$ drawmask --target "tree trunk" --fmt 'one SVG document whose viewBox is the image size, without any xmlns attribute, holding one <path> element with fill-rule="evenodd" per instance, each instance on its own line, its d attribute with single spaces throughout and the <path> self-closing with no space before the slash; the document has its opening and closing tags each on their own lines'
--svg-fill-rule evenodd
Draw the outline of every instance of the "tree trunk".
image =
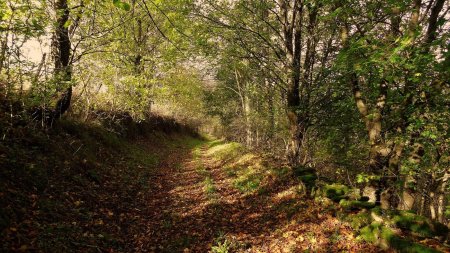
<svg viewBox="0 0 450 253">
<path fill-rule="evenodd" d="M 444 173 L 444 174 L 440 180 L 439 180 L 437 196 L 437 220 L 442 223 L 445 223 L 446 217 L 445 218 L 446 204 L 446 198 L 448 194 L 448 184 L 450 176 L 450 168 L 447 168 Z"/>
<path fill-rule="evenodd" d="M 248 84 L 246 84 L 243 93 L 244 93 L 243 98 L 243 110 L 245 121 L 246 140 L 246 144 L 248 147 L 252 147 L 253 143 L 253 138 L 251 122 L 250 117 L 251 109 L 250 104 L 250 100 L 248 94 Z"/>
<path fill-rule="evenodd" d="M 282 18 L 284 21 L 283 27 L 284 41 L 284 45 L 286 53 L 287 63 L 286 67 L 289 77 L 287 91 L 287 115 L 289 120 L 290 136 L 290 141 L 288 157 L 291 164 L 298 165 L 301 146 L 304 134 L 304 129 L 299 112 L 301 108 L 300 92 L 299 88 L 301 75 L 301 60 L 302 32 L 301 32 L 303 8 L 303 2 L 295 0 L 292 7 L 290 1 L 281 1 Z"/>
<path fill-rule="evenodd" d="M 52 113 L 50 120 L 50 125 L 54 120 L 58 120 L 70 107 L 72 95 L 72 84 L 70 84 L 72 77 L 72 73 L 70 60 L 71 50 L 71 44 L 69 36 L 69 30 L 68 23 L 70 12 L 68 5 L 67 0 L 58 0 L 55 5 L 55 10 L 57 17 L 57 23 L 53 40 L 53 47 L 52 47 L 55 63 L 55 76 L 64 86 L 68 86 L 56 104 L 56 106 Z"/>
<path fill-rule="evenodd" d="M 274 88 L 271 82 L 266 78 L 265 79 L 265 83 L 268 90 L 268 100 L 267 98 L 268 106 L 268 111 L 269 115 L 268 120 L 269 120 L 268 125 L 269 125 L 268 134 L 268 139 L 271 140 L 273 139 L 275 131 L 275 117 L 274 98 Z"/>
</svg>

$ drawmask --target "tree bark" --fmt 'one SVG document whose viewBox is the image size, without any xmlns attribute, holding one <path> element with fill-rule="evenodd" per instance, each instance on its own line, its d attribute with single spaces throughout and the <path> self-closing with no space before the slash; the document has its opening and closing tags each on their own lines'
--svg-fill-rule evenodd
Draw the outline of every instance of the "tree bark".
<svg viewBox="0 0 450 253">
<path fill-rule="evenodd" d="M 291 164 L 298 165 L 301 146 L 305 131 L 302 120 L 299 114 L 301 103 L 299 86 L 300 88 L 301 70 L 301 58 L 302 34 L 301 29 L 302 23 L 303 5 L 303 1 L 294 1 L 291 6 L 288 1 L 282 1 L 281 3 L 282 17 L 284 21 L 283 27 L 284 41 L 284 45 L 287 61 L 287 71 L 289 74 L 289 78 L 287 90 L 287 115 L 289 120 L 290 130 L 290 141 L 288 158 Z"/>
<path fill-rule="evenodd" d="M 68 24 L 70 11 L 67 0 L 58 0 L 55 4 L 55 10 L 57 17 L 57 23 L 53 40 L 53 50 L 55 70 L 54 74 L 57 80 L 68 86 L 63 93 L 59 100 L 57 101 L 56 106 L 52 113 L 50 120 L 50 125 L 54 120 L 58 120 L 70 107 L 72 95 L 72 84 L 70 84 L 72 77 L 72 72 L 70 60 L 71 50 L 71 44 L 69 36 L 69 28 Z"/>
</svg>

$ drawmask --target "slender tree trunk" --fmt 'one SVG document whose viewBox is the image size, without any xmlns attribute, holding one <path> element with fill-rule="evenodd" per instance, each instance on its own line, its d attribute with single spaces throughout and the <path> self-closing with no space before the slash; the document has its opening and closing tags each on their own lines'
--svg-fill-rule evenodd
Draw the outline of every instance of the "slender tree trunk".
<svg viewBox="0 0 450 253">
<path fill-rule="evenodd" d="M 251 112 L 250 99 L 248 95 L 248 84 L 247 84 L 244 90 L 243 100 L 244 100 L 243 108 L 245 121 L 246 137 L 246 144 L 248 147 L 252 147 L 253 143 L 253 139 L 252 128 L 250 117 Z"/>
<path fill-rule="evenodd" d="M 0 48 L 0 73 L 2 72 L 4 65 L 4 63 L 6 59 L 6 55 L 7 47 L 8 43 L 9 31 L 6 31 L 5 35 L 4 33 L 4 38 L 2 38 Z"/>
<path fill-rule="evenodd" d="M 268 92 L 268 100 L 267 98 L 268 106 L 268 111 L 269 115 L 268 118 L 269 122 L 268 123 L 269 127 L 268 132 L 268 139 L 271 140 L 273 139 L 275 131 L 275 117 L 274 98 L 274 88 L 271 82 L 266 78 L 265 77 L 265 82 Z"/>
<path fill-rule="evenodd" d="M 5 36 L 2 39 L 1 37 L 0 54 L 0 73 L 1 73 L 5 65 L 6 58 L 8 46 L 8 40 L 10 35 L 10 31 L 12 23 L 13 18 L 15 17 L 14 12 L 11 15 L 6 28 L 6 32 L 2 34 Z"/>
<path fill-rule="evenodd" d="M 446 198 L 448 194 L 448 185 L 450 177 L 450 168 L 447 168 L 444 173 L 442 177 L 439 181 L 439 185 L 437 195 L 437 217 L 439 222 L 445 223 L 446 217 L 445 218 L 446 202 Z"/>
<path fill-rule="evenodd" d="M 53 50 L 55 69 L 55 77 L 66 87 L 64 92 L 56 104 L 56 106 L 51 115 L 51 124 L 54 120 L 58 120 L 70 107 L 72 95 L 72 84 L 70 84 L 72 77 L 72 73 L 70 60 L 71 50 L 71 44 L 69 36 L 69 30 L 68 23 L 70 11 L 67 0 L 58 0 L 55 4 L 55 10 L 57 17 L 57 22 L 55 32 L 53 39 Z"/>
</svg>

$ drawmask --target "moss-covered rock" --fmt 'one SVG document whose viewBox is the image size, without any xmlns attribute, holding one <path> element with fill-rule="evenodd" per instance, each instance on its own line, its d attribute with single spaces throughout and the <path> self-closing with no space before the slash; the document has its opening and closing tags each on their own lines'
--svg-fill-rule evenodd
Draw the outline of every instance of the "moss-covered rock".
<svg viewBox="0 0 450 253">
<path fill-rule="evenodd" d="M 340 206 L 348 210 L 368 209 L 375 207 L 375 204 L 370 202 L 361 201 L 357 200 L 353 200 L 341 199 L 339 203 Z"/>
<path fill-rule="evenodd" d="M 434 237 L 446 237 L 448 233 L 448 228 L 444 225 L 430 220 L 422 216 L 417 215 L 409 212 L 402 211 L 395 215 L 392 220 L 395 225 L 401 229 L 408 230 L 420 236 L 429 238 Z"/>
<path fill-rule="evenodd" d="M 439 251 L 414 242 L 403 238 L 398 235 L 391 229 L 385 226 L 378 222 L 374 222 L 361 229 L 359 237 L 366 241 L 377 245 L 385 249 L 392 248 L 402 253 L 438 253 Z"/>
<path fill-rule="evenodd" d="M 301 176 L 309 174 L 315 174 L 315 170 L 312 168 L 304 166 L 297 166 L 292 168 L 294 176 L 300 177 Z"/>
<path fill-rule="evenodd" d="M 316 171 L 312 168 L 300 166 L 298 167 L 294 167 L 293 170 L 293 174 L 300 180 L 301 180 L 307 189 L 310 190 L 314 187 L 317 179 Z"/>
<path fill-rule="evenodd" d="M 381 241 L 380 242 L 381 236 L 381 230 L 382 224 L 378 222 L 374 222 L 364 227 L 360 230 L 360 233 L 359 237 L 368 242 L 378 245 L 380 245 Z"/>
<path fill-rule="evenodd" d="M 353 229 L 358 230 L 368 225 L 373 221 L 369 212 L 365 211 L 363 211 L 356 214 L 350 214 L 343 218 L 345 220 L 344 221 L 348 222 Z"/>
<path fill-rule="evenodd" d="M 347 199 L 348 197 L 347 195 L 349 191 L 349 187 L 339 184 L 331 184 L 329 185 L 325 185 L 323 188 L 323 192 L 326 197 L 336 202 L 338 202 L 342 200 L 343 199 Z"/>
</svg>

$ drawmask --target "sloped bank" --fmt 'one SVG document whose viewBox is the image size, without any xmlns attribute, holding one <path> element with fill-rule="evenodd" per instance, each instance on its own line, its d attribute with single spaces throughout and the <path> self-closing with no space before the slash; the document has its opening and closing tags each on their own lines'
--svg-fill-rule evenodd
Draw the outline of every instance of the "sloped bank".
<svg viewBox="0 0 450 253">
<path fill-rule="evenodd" d="M 152 179 L 157 172 L 159 164 L 164 161 L 167 152 L 171 152 L 174 143 L 183 143 L 197 135 L 188 128 L 166 118 L 154 116 L 143 122 L 132 122 L 124 120 L 119 123 L 113 121 L 98 123 L 81 123 L 74 120 L 61 120 L 50 129 L 44 130 L 31 124 L 12 126 L 10 119 L 0 118 L 3 139 L 0 143 L 0 252 L 28 251 L 38 252 L 133 252 L 129 237 L 139 229 L 138 219 L 145 205 L 145 190 L 152 186 Z M 116 114 L 115 119 L 121 118 Z"/>
</svg>

